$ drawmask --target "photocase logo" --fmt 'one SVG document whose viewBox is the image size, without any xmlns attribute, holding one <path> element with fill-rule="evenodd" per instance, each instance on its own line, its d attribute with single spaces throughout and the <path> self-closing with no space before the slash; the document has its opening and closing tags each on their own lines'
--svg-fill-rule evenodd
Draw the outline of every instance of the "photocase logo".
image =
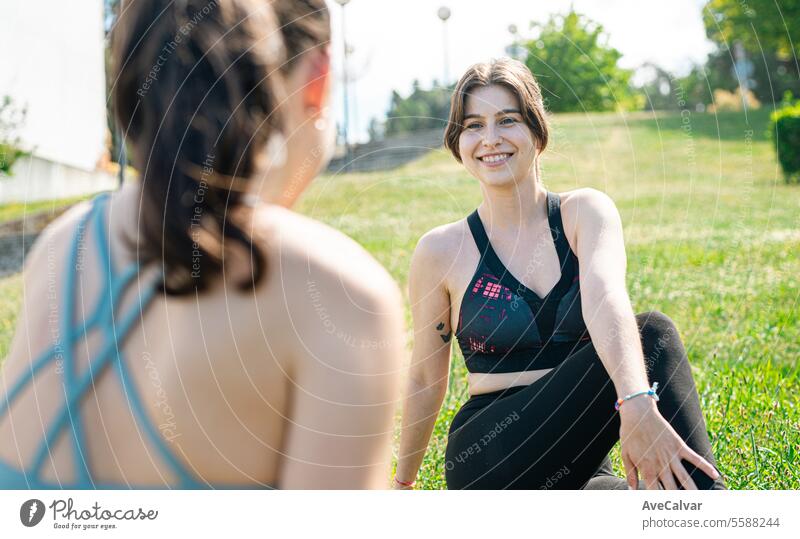
<svg viewBox="0 0 800 539">
<path fill-rule="evenodd" d="M 20 519 L 23 525 L 27 527 L 33 527 L 40 523 L 44 516 L 45 512 L 45 505 L 41 500 L 35 499 L 30 499 L 22 504 L 20 511 Z"/>
</svg>

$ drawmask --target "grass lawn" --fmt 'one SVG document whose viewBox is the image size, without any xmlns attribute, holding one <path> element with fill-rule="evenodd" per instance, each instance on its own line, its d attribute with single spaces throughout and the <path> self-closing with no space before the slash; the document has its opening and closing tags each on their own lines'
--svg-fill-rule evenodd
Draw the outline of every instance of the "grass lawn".
<svg viewBox="0 0 800 539">
<path fill-rule="evenodd" d="M 692 115 L 613 114 L 559 115 L 553 119 L 553 137 L 542 164 L 545 185 L 556 192 L 586 185 L 604 190 L 616 201 L 624 221 L 628 255 L 628 285 L 635 311 L 662 310 L 676 321 L 689 354 L 718 465 L 731 489 L 800 489 L 800 285 L 800 185 L 785 186 L 765 134 L 768 110 L 748 114 Z M 481 200 L 477 183 L 441 149 L 405 167 L 389 172 L 325 176 L 316 181 L 303 198 L 298 210 L 343 230 L 365 246 L 406 289 L 408 264 L 417 239 L 431 227 L 466 216 Z M 466 397 L 466 369 L 455 345 L 450 384 L 419 478 L 420 488 L 444 489 L 444 453 L 448 424 Z M 21 293 L 19 276 L 0 280 L 0 357 L 6 354 Z M 617 448 L 611 453 L 617 473 L 623 476 Z"/>
<path fill-rule="evenodd" d="M 800 185 L 785 186 L 765 134 L 768 112 L 760 109 L 745 117 L 741 114 L 654 115 L 641 113 L 623 117 L 614 114 L 560 115 L 554 118 L 552 142 L 542 161 L 544 181 L 550 190 L 560 191 L 588 185 L 603 190 L 615 200 L 623 217 L 628 255 L 628 285 L 635 311 L 662 310 L 675 320 L 687 348 L 718 465 L 730 489 L 800 489 L 800 287 Z M 442 149 L 397 171 L 320 178 L 303 198 L 301 211 L 335 226 L 360 241 L 406 287 L 409 259 L 419 236 L 432 227 L 466 216 L 481 200 L 478 184 Z M 423 488 L 444 488 L 444 453 L 449 422 L 466 399 L 466 372 L 458 347 L 454 346 L 450 386 L 417 482 Z M 617 474 L 624 476 L 617 448 L 611 453 Z"/>
<path fill-rule="evenodd" d="M 74 203 L 89 197 L 91 195 L 83 195 L 74 197 L 47 201 L 41 201 L 22 203 L 10 203 L 0 205 L 0 223 L 19 219 L 23 219 L 27 216 L 48 210 L 51 211 L 68 206 Z"/>
</svg>

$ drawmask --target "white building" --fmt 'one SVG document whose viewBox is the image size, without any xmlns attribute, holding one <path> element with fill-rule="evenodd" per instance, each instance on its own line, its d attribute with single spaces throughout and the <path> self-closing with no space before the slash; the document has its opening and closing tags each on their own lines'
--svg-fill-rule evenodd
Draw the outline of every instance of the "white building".
<svg viewBox="0 0 800 539">
<path fill-rule="evenodd" d="M 14 165 L 12 177 L 0 177 L 0 203 L 60 198 L 112 188 L 117 184 L 113 174 L 98 169 L 98 164 L 107 150 L 107 135 L 104 48 L 104 6 L 102 0 L 1 0 L 0 5 L 0 97 L 9 95 L 16 106 L 28 108 L 25 122 L 19 131 L 22 147 L 33 155 L 19 160 Z"/>
</svg>

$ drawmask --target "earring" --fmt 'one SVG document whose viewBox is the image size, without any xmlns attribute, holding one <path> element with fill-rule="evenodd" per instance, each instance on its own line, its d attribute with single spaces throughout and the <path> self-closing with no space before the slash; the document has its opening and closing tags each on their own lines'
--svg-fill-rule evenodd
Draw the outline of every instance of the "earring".
<svg viewBox="0 0 800 539">
<path fill-rule="evenodd" d="M 314 126 L 317 130 L 321 131 L 325 131 L 327 129 L 328 123 L 327 119 L 328 115 L 328 107 L 324 107 L 326 108 L 321 109 L 319 113 L 319 117 L 314 121 Z"/>
<path fill-rule="evenodd" d="M 275 168 L 283 166 L 286 161 L 287 156 L 286 147 L 286 140 L 282 133 L 276 130 L 269 138 L 266 149 L 267 159 L 270 167 L 275 167 Z"/>
</svg>

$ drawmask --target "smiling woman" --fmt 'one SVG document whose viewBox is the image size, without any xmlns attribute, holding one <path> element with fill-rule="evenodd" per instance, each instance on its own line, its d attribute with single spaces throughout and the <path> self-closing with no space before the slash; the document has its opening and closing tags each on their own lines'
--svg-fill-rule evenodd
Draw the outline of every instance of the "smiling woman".
<svg viewBox="0 0 800 539">
<path fill-rule="evenodd" d="M 504 173 L 526 174 L 531 167 L 531 159 L 535 164 L 538 177 L 540 172 L 538 157 L 547 145 L 549 136 L 540 88 L 528 69 L 520 62 L 501 62 L 493 72 L 482 68 L 485 64 L 476 64 L 465 73 L 451 100 L 451 117 L 444 135 L 446 146 L 461 163 L 474 175 L 477 165 Z M 507 143 L 502 147 L 478 147 L 483 137 L 481 130 L 486 130 L 489 138 L 497 144 L 501 138 Z M 500 104 L 500 110 L 493 110 L 489 105 L 495 103 Z M 509 162 L 516 154 L 517 160 Z M 532 144 L 537 148 L 533 151 Z"/>
<path fill-rule="evenodd" d="M 470 398 L 452 419 L 446 451 L 445 472 L 448 488 L 601 489 L 656 488 L 725 489 L 716 469 L 688 360 L 678 332 L 668 317 L 657 312 L 634 315 L 625 287 L 626 262 L 620 217 L 611 198 L 593 189 L 579 189 L 558 194 L 547 190 L 541 180 L 539 160 L 549 137 L 541 90 L 529 70 L 517 60 L 504 59 L 469 68 L 454 89 L 445 145 L 479 183 L 484 202 L 466 218 L 431 230 L 420 239 L 412 259 L 408 282 L 416 335 L 404 411 L 396 487 L 410 487 L 420 465 L 447 387 L 451 334 L 455 334 L 467 365 Z M 607 453 L 619 439 L 628 482 L 613 475 Z"/>
</svg>

